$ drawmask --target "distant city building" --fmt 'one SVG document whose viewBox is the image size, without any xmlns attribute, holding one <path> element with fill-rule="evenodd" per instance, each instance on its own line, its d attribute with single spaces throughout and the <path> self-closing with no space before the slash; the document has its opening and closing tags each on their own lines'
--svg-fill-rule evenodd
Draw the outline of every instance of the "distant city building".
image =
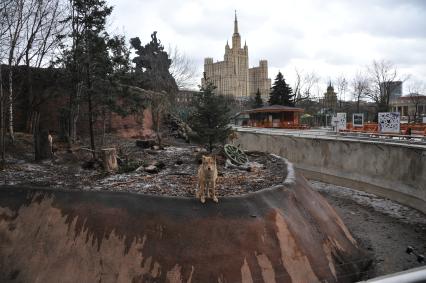
<svg viewBox="0 0 426 283">
<path fill-rule="evenodd" d="M 321 100 L 320 98 L 320 104 L 322 105 L 323 111 L 324 112 L 333 113 L 336 111 L 337 105 L 337 94 L 334 90 L 334 88 L 330 82 L 327 88 L 327 92 L 323 94 L 325 95 L 324 96 Z"/>
<path fill-rule="evenodd" d="M 400 97 L 402 96 L 402 92 L 403 82 L 401 81 L 391 81 L 389 82 L 384 82 L 380 84 L 380 91 L 382 95 L 384 95 L 388 93 L 390 94 L 389 98 Z"/>
<path fill-rule="evenodd" d="M 416 93 L 413 93 L 408 95 L 398 97 L 394 97 L 394 98 L 390 100 L 390 111 L 395 112 L 399 112 L 403 120 L 407 120 L 412 121 L 415 119 L 421 121 L 421 117 L 426 116 L 426 95 L 420 95 Z"/>
<path fill-rule="evenodd" d="M 248 45 L 245 43 L 243 48 L 241 48 L 241 38 L 238 29 L 238 23 L 236 14 L 235 13 L 234 28 L 234 32 L 232 38 L 232 47 L 229 46 L 228 42 L 226 43 L 225 50 L 224 61 L 217 62 L 213 63 L 213 58 L 205 58 L 204 63 L 204 71 L 207 77 L 217 88 L 214 92 L 224 95 L 238 97 L 246 97 L 255 96 L 256 92 L 259 90 L 263 98 L 268 98 L 271 86 L 271 81 L 268 77 L 268 64 L 267 60 L 260 60 L 258 67 L 249 68 Z M 204 79 L 202 79 L 202 84 L 204 83 Z"/>
<path fill-rule="evenodd" d="M 189 117 L 190 112 L 193 104 L 193 101 L 196 95 L 200 93 L 200 91 L 191 90 L 185 89 L 180 89 L 176 94 L 174 103 L 173 104 L 174 112 L 178 114 L 180 119 L 186 121 Z"/>
</svg>

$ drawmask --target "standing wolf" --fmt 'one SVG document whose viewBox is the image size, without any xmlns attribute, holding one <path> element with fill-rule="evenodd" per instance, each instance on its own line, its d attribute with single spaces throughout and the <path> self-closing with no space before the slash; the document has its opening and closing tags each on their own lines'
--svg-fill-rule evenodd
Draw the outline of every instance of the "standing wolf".
<svg viewBox="0 0 426 283">
<path fill-rule="evenodd" d="M 202 155 L 202 163 L 198 170 L 198 189 L 196 193 L 196 197 L 199 198 L 202 203 L 205 203 L 205 195 L 207 189 L 207 197 L 213 199 L 213 201 L 217 203 L 218 201 L 215 188 L 218 174 L 216 163 L 216 157 L 211 157 Z"/>
</svg>

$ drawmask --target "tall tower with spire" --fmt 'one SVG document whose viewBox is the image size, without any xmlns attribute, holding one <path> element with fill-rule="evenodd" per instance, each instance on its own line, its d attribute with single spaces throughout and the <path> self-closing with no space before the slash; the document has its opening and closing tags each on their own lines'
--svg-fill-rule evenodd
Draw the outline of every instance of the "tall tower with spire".
<svg viewBox="0 0 426 283">
<path fill-rule="evenodd" d="M 217 87 L 215 91 L 219 94 L 228 95 L 238 97 L 248 97 L 252 95 L 254 96 L 258 89 L 260 90 L 262 95 L 269 96 L 270 84 L 270 79 L 267 78 L 267 64 L 266 60 L 261 60 L 261 66 L 249 69 L 248 45 L 245 43 L 243 49 L 241 46 L 241 37 L 239 33 L 237 14 L 235 10 L 234 21 L 234 31 L 232 37 L 232 43 L 231 48 L 227 40 L 225 47 L 224 61 L 217 62 L 213 63 L 213 58 L 205 58 L 204 65 L 204 71 L 208 79 Z M 250 78 L 254 78 L 251 82 Z"/>
<path fill-rule="evenodd" d="M 241 48 L 241 38 L 239 33 L 238 32 L 238 23 L 236 11 L 235 11 L 234 28 L 234 32 L 232 38 L 232 48 Z"/>
</svg>

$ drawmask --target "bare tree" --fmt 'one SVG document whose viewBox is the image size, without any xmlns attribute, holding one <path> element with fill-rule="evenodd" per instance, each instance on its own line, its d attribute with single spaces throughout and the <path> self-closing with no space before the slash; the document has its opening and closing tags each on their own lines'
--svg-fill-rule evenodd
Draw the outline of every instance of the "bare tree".
<svg viewBox="0 0 426 283">
<path fill-rule="evenodd" d="M 24 38 L 24 30 L 34 7 L 34 2 L 28 3 L 24 0 L 13 0 L 4 6 L 4 19 L 8 32 L 8 40 L 7 44 L 8 52 L 9 93 L 8 101 L 9 105 L 9 133 L 11 141 L 14 142 L 13 111 L 13 67 L 19 65 L 20 62 L 25 52 L 23 44 Z"/>
<path fill-rule="evenodd" d="M 0 169 L 4 169 L 5 161 L 5 125 L 6 127 L 5 120 L 5 99 L 3 91 L 3 78 L 2 69 L 3 61 L 6 57 L 6 49 L 4 48 L 6 45 L 8 40 L 7 36 L 9 27 L 6 23 L 6 8 L 12 0 L 8 1 L 4 1 L 0 6 L 0 144 L 1 160 Z"/>
<path fill-rule="evenodd" d="M 173 48 L 169 46 L 168 53 L 169 57 L 172 61 L 170 68 L 170 73 L 174 78 L 179 89 L 189 88 L 190 87 L 196 85 L 196 67 L 195 62 L 191 59 L 184 53 L 179 50 L 177 46 Z"/>
<path fill-rule="evenodd" d="M 352 92 L 354 100 L 355 99 L 357 107 L 356 109 L 357 113 L 359 113 L 360 105 L 360 100 L 368 95 L 370 90 L 370 82 L 368 78 L 365 74 L 360 71 L 358 71 L 352 80 L 351 84 L 353 93 Z"/>
<path fill-rule="evenodd" d="M 425 102 L 426 100 L 426 86 L 423 82 L 419 81 L 414 81 L 414 80 L 409 83 L 407 88 L 409 93 L 408 95 L 411 103 L 414 107 L 412 112 L 407 113 L 409 118 L 409 123 L 410 119 L 412 115 L 413 117 L 414 122 L 416 122 L 419 115 L 419 105 Z"/>
<path fill-rule="evenodd" d="M 339 109 L 342 109 L 342 100 L 343 102 L 346 98 L 346 93 L 348 89 L 348 82 L 345 76 L 343 75 L 341 75 L 337 77 L 336 82 L 337 90 L 339 97 L 338 102 L 339 100 Z"/>
<path fill-rule="evenodd" d="M 294 97 L 294 101 L 295 105 L 303 101 L 311 98 L 313 89 L 318 83 L 320 79 L 318 75 L 313 71 L 306 73 L 305 73 L 301 70 L 296 69 L 295 67 L 295 72 L 296 76 L 295 81 L 293 87 Z"/>
<path fill-rule="evenodd" d="M 371 90 L 368 94 L 368 97 L 374 101 L 376 105 L 376 111 L 379 112 L 383 111 L 384 112 L 388 111 L 391 94 L 393 93 L 397 86 L 394 82 L 397 81 L 401 81 L 396 68 L 390 61 L 383 60 L 379 61 L 374 60 L 371 65 L 367 67 L 367 71 L 369 75 L 371 83 Z"/>
<path fill-rule="evenodd" d="M 38 107 L 50 97 L 35 97 L 33 93 L 32 82 L 32 74 L 31 67 L 35 67 L 39 68 L 44 64 L 46 55 L 50 53 L 53 55 L 62 40 L 61 34 L 65 27 L 65 16 L 64 9 L 60 4 L 60 0 L 47 0 L 43 1 L 37 1 L 34 7 L 36 9 L 31 14 L 25 28 L 24 55 L 24 59 L 26 67 L 26 73 L 29 110 L 27 113 L 27 131 L 31 131 L 33 128 L 33 121 L 38 111 Z"/>
<path fill-rule="evenodd" d="M 160 93 L 154 92 L 150 92 L 150 103 L 153 125 L 154 131 L 156 132 L 156 136 L 158 145 L 161 147 L 162 143 L 162 138 L 161 127 L 164 116 L 166 113 L 170 108 L 170 102 L 171 100 L 167 93 L 166 94 L 164 91 Z"/>
</svg>

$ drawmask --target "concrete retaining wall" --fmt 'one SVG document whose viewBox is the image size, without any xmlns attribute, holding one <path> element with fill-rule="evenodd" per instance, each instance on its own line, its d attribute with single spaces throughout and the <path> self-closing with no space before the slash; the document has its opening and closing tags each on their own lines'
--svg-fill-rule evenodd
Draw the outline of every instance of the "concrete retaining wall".
<svg viewBox="0 0 426 283">
<path fill-rule="evenodd" d="M 312 137 L 296 137 L 288 135 L 275 135 L 263 133 L 245 132 L 239 131 L 236 143 L 248 150 L 258 150 L 277 154 L 287 158 L 308 178 L 362 190 L 386 197 L 417 209 L 426 213 L 426 152 L 425 147 L 410 145 L 386 144 L 368 141 L 346 140 Z"/>
</svg>

